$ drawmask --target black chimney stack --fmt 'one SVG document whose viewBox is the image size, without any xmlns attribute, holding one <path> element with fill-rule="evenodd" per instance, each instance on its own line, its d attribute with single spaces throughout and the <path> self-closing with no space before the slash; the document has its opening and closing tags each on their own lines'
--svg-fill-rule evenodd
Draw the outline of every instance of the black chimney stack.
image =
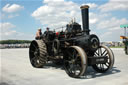
<svg viewBox="0 0 128 85">
<path fill-rule="evenodd" d="M 89 9 L 88 11 L 89 6 L 88 5 L 85 5 L 80 7 L 81 8 L 82 16 L 83 29 L 84 33 L 85 32 L 88 36 L 90 31 L 89 28 L 89 11 L 88 13 Z"/>
</svg>

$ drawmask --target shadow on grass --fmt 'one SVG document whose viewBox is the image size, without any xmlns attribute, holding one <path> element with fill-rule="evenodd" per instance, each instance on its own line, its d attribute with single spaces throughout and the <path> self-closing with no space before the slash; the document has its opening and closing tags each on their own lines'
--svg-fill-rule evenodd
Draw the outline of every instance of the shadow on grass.
<svg viewBox="0 0 128 85">
<path fill-rule="evenodd" d="M 87 79 L 99 77 L 106 76 L 119 73 L 120 72 L 122 72 L 120 70 L 115 67 L 114 66 L 111 70 L 104 73 L 99 73 L 94 70 L 90 65 L 87 69 L 86 73 L 81 77 L 76 79 Z M 57 65 L 53 63 L 49 63 L 45 65 L 42 69 L 50 69 L 48 68 L 57 69 L 64 70 L 64 69 L 63 65 Z"/>
<path fill-rule="evenodd" d="M 113 75 L 111 74 L 116 74 L 122 71 L 120 71 L 120 70 L 115 67 L 114 66 L 111 70 L 104 73 L 99 73 L 94 70 L 93 69 L 92 67 L 88 67 L 87 72 L 84 74 L 85 75 L 80 78 L 77 79 L 87 79 L 99 77 Z"/>
<path fill-rule="evenodd" d="M 0 85 L 11 85 L 5 82 L 1 82 Z"/>
<path fill-rule="evenodd" d="M 64 70 L 63 65 L 64 64 L 57 64 L 50 62 L 48 63 L 42 68 L 46 69 L 50 68 L 55 69 L 59 69 Z"/>
</svg>

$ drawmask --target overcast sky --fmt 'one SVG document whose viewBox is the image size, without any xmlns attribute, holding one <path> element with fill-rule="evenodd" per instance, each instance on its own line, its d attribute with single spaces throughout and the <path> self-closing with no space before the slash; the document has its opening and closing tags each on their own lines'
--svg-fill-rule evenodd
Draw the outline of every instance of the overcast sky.
<svg viewBox="0 0 128 85">
<path fill-rule="evenodd" d="M 128 0 L 0 0 L 0 36 L 1 36 L 0 40 L 11 39 L 33 40 L 35 36 L 35 34 L 38 28 L 42 28 L 43 33 L 44 31 L 47 28 L 45 27 L 50 27 L 51 30 L 59 27 L 64 26 L 71 21 L 72 18 L 75 18 L 77 22 L 81 24 L 81 13 L 80 6 L 86 4 L 90 6 L 89 13 L 89 17 L 90 17 L 89 21 L 91 33 L 94 34 L 98 35 L 100 39 L 100 41 L 121 41 L 119 37 L 124 34 L 124 29 L 119 27 L 122 24 L 128 24 Z"/>
</svg>

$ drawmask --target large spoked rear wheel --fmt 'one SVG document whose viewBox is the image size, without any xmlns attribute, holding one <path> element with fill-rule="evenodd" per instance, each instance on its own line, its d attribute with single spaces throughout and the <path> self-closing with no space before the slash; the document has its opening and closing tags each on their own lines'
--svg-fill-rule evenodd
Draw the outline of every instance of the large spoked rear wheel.
<svg viewBox="0 0 128 85">
<path fill-rule="evenodd" d="M 68 48 L 65 54 L 64 59 L 64 67 L 67 74 L 71 77 L 77 78 L 83 75 L 85 72 L 87 68 L 87 57 L 83 49 L 77 46 L 70 46 L 72 47 Z"/>
<path fill-rule="evenodd" d="M 29 50 L 29 55 L 30 61 L 33 67 L 39 68 L 43 67 L 46 63 L 47 61 L 47 57 L 46 46 L 44 42 L 45 41 L 39 40 L 35 40 L 31 42 Z"/>
<path fill-rule="evenodd" d="M 94 57 L 98 57 L 102 56 L 103 57 L 107 57 L 107 62 L 105 63 L 100 64 L 96 64 L 92 66 L 94 70 L 96 70 L 98 72 L 103 73 L 109 70 L 111 70 L 114 64 L 114 55 L 111 49 L 106 46 L 100 46 L 100 48 L 98 48 L 94 55 Z"/>
</svg>

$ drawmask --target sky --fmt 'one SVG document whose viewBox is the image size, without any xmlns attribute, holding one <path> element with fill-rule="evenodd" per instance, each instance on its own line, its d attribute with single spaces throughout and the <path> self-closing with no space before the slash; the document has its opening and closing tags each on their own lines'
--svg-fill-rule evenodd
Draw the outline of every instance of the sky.
<svg viewBox="0 0 128 85">
<path fill-rule="evenodd" d="M 91 31 L 91 34 L 96 34 L 100 39 L 100 41 L 121 41 L 120 36 L 123 35 L 124 35 L 124 29 L 119 26 L 123 24 L 128 24 L 128 0 L 0 0 L 0 40 L 14 39 L 23 40 L 33 40 L 35 37 L 36 32 L 38 28 L 41 28 L 43 33 L 46 29 L 46 27 L 49 27 L 51 31 L 52 30 L 65 26 L 74 18 L 75 18 L 76 22 L 77 22 L 82 25 L 81 17 L 81 13 L 80 6 L 85 5 L 89 5 L 89 27 Z"/>
</svg>

